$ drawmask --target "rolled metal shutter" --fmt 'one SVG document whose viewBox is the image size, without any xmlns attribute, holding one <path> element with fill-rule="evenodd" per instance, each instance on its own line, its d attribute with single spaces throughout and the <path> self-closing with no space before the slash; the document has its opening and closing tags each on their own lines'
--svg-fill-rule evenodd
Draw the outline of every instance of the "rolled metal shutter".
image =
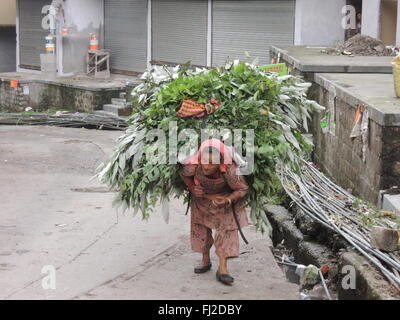
<svg viewBox="0 0 400 320">
<path fill-rule="evenodd" d="M 20 62 L 20 67 L 36 69 L 40 69 L 40 54 L 45 52 L 45 37 L 49 34 L 49 30 L 44 30 L 42 27 L 42 20 L 45 16 L 42 12 L 42 8 L 46 5 L 48 5 L 52 2 L 48 0 L 19 0 L 19 40 Z"/>
<path fill-rule="evenodd" d="M 208 9 L 207 0 L 152 0 L 152 58 L 153 62 L 169 63 L 184 63 L 190 60 L 192 64 L 205 66 L 207 61 L 207 15 Z"/>
<path fill-rule="evenodd" d="M 213 0 L 212 51 L 212 61 L 213 65 L 219 65 L 225 62 L 227 58 L 245 58 L 245 50 L 254 58 L 258 57 L 260 64 L 270 64 L 269 51 L 270 45 L 289 45 L 294 43 L 295 4 L 295 0 Z"/>
<path fill-rule="evenodd" d="M 145 71 L 147 64 L 147 0 L 105 0 L 105 4 L 104 47 L 110 50 L 110 68 L 115 72 L 127 73 L 132 72 L 141 72 Z"/>
</svg>

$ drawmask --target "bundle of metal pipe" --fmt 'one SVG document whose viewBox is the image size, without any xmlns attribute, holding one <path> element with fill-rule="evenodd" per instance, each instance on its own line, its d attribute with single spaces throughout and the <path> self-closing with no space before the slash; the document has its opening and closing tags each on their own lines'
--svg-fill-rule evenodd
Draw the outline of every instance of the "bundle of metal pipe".
<svg viewBox="0 0 400 320">
<path fill-rule="evenodd" d="M 80 127 L 90 128 L 125 131 L 128 126 L 125 120 L 119 117 L 115 116 L 97 114 L 77 113 L 62 113 L 54 115 L 45 114 L 41 113 L 35 114 L 5 113 L 0 114 L 0 125 L 43 125 L 82 128 Z"/>
<path fill-rule="evenodd" d="M 285 190 L 292 200 L 303 212 L 329 229 L 342 236 L 352 246 L 378 268 L 387 279 L 400 291 L 400 254 L 393 252 L 385 252 L 371 247 L 370 242 L 370 229 L 374 225 L 398 229 L 397 222 L 385 217 L 381 217 L 378 211 L 355 197 L 345 190 L 331 181 L 311 164 L 299 158 L 301 165 L 301 173 L 296 173 L 284 163 L 280 163 L 277 168 L 282 185 Z"/>
</svg>

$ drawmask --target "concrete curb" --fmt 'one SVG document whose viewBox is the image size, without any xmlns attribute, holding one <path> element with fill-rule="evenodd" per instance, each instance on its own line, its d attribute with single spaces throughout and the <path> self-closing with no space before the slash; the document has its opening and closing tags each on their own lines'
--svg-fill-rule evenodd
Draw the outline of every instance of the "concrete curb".
<svg viewBox="0 0 400 320">
<path fill-rule="evenodd" d="M 376 270 L 367 259 L 353 251 L 342 253 L 339 262 L 339 270 L 343 270 L 343 267 L 348 266 L 353 266 L 356 274 L 355 289 L 349 289 L 345 290 L 342 285 L 338 285 L 338 296 L 343 300 L 400 300 L 400 295 L 386 280 L 381 273 Z M 346 281 L 345 277 L 347 273 L 339 273 L 338 283 L 342 283 L 342 281 Z"/>
</svg>

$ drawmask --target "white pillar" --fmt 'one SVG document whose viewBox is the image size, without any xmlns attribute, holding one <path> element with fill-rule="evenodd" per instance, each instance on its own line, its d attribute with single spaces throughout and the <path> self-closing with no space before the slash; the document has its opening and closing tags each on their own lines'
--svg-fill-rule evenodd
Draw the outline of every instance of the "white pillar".
<svg viewBox="0 0 400 320">
<path fill-rule="evenodd" d="M 399 46 L 400 44 L 400 1 L 398 0 L 397 15 L 397 23 L 396 40 L 396 45 Z"/>
<path fill-rule="evenodd" d="M 207 32 L 207 66 L 210 67 L 211 67 L 212 63 L 212 0 L 208 0 L 208 5 Z"/>
<path fill-rule="evenodd" d="M 366 1 L 363 1 L 362 10 L 362 34 L 370 36 L 376 38 L 380 38 L 380 26 L 381 4 L 381 0 L 370 0 Z"/>
<path fill-rule="evenodd" d="M 16 3 L 16 71 L 19 72 L 20 72 L 20 66 L 19 68 L 20 62 L 20 45 L 19 36 L 20 32 L 19 27 L 19 0 L 17 0 Z"/>
<path fill-rule="evenodd" d="M 151 67 L 152 53 L 152 0 L 148 0 L 147 4 L 148 8 L 147 17 L 147 69 L 150 69 Z"/>
<path fill-rule="evenodd" d="M 295 45 L 308 45 L 313 46 L 326 45 L 331 46 L 337 41 L 343 42 L 345 33 L 345 31 L 342 26 L 342 17 L 343 19 L 342 9 L 346 4 L 346 0 L 296 0 L 295 21 Z"/>
<path fill-rule="evenodd" d="M 295 28 L 294 45 L 301 45 L 302 43 L 302 26 L 303 10 L 304 0 L 296 0 L 295 5 Z"/>
</svg>

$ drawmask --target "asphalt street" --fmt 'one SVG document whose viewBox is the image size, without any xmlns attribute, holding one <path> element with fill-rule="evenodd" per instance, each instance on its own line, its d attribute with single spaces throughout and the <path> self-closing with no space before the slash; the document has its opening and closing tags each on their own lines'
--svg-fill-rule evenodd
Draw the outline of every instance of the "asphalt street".
<svg viewBox="0 0 400 320">
<path fill-rule="evenodd" d="M 270 252 L 271 241 L 255 232 L 254 228 L 248 227 L 244 231 L 250 241 L 249 245 L 241 244 L 240 257 L 229 262 L 231 272 L 236 280 L 233 286 L 227 287 L 215 280 L 217 260 L 213 251 L 213 268 L 209 273 L 201 275 L 193 274 L 193 268 L 200 260 L 200 256 L 190 251 L 189 236 L 189 216 L 185 216 L 185 206 L 178 200 L 172 201 L 170 221 L 167 225 L 157 209 L 147 222 L 129 213 L 118 213 L 111 205 L 115 194 L 95 180 L 90 180 L 99 164 L 110 156 L 116 139 L 122 132 L 59 128 L 42 126 L 32 127 L 1 126 L 0 134 L 0 299 L 298 299 L 298 287 L 288 283 Z"/>
</svg>

